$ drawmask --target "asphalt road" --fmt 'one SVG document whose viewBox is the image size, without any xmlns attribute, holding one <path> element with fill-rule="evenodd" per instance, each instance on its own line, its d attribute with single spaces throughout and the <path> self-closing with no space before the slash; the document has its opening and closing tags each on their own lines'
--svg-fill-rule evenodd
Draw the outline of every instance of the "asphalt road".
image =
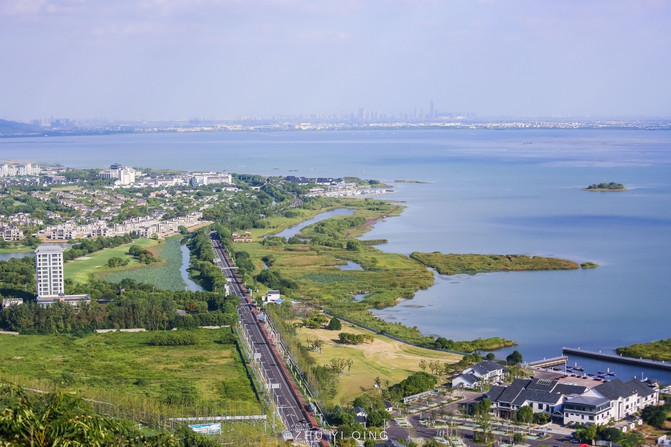
<svg viewBox="0 0 671 447">
<path fill-rule="evenodd" d="M 211 237 L 215 252 L 221 261 L 222 270 L 230 281 L 231 292 L 240 298 L 241 304 L 238 311 L 241 323 L 245 328 L 250 346 L 255 358 L 260 364 L 261 370 L 281 418 L 285 426 L 291 433 L 294 440 L 307 441 L 311 444 L 318 445 L 317 441 L 311 443 L 309 438 L 314 437 L 314 431 L 317 427 L 314 418 L 309 417 L 292 391 L 293 378 L 288 375 L 282 361 L 271 348 L 265 336 L 249 299 L 219 241 L 212 233 Z"/>
</svg>

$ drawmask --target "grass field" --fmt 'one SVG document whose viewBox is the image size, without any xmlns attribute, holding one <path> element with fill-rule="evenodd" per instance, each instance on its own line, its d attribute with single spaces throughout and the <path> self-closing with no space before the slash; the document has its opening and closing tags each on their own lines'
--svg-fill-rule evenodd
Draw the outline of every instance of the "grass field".
<svg viewBox="0 0 671 447">
<path fill-rule="evenodd" d="M 341 376 L 334 402 L 343 404 L 348 403 L 355 397 L 365 391 L 374 390 L 374 379 L 379 376 L 383 384 L 388 380 L 390 384 L 395 384 L 409 376 L 412 372 L 419 371 L 419 361 L 423 359 L 427 361 L 439 361 L 443 363 L 455 363 L 462 358 L 458 355 L 421 348 L 405 344 L 381 335 L 369 332 L 343 321 L 341 330 L 335 331 L 324 329 L 310 329 L 305 327 L 298 329 L 298 335 L 302 342 L 306 342 L 307 338 L 323 340 L 322 353 L 314 352 L 313 356 L 320 365 L 327 365 L 331 359 L 336 358 L 352 359 L 354 362 L 349 375 L 347 371 Z M 339 332 L 374 335 L 374 342 L 357 345 L 345 345 L 336 342 Z"/>
<path fill-rule="evenodd" d="M 139 239 L 130 244 L 125 244 L 120 246 L 99 251 L 66 263 L 64 266 L 65 279 L 71 279 L 75 282 L 83 283 L 87 282 L 90 274 L 96 274 L 107 273 L 114 270 L 107 267 L 108 260 L 112 257 L 118 257 L 131 259 L 129 265 L 125 267 L 126 269 L 141 266 L 132 257 L 127 254 L 130 245 L 138 245 L 144 249 L 152 249 L 165 242 L 150 239 Z"/>
<path fill-rule="evenodd" d="M 8 248 L 0 248 L 0 254 L 9 253 L 20 253 L 31 252 L 35 250 L 34 248 L 21 245 L 19 246 Z"/>
<path fill-rule="evenodd" d="M 180 268 L 182 261 L 182 256 L 180 248 L 180 244 L 181 236 L 167 238 L 163 244 L 151 248 L 162 262 L 147 265 L 134 263 L 130 263 L 127 267 L 103 270 L 98 275 L 107 281 L 118 282 L 125 278 L 132 279 L 141 282 L 152 284 L 162 289 L 177 291 L 186 289 L 186 285 L 181 276 Z"/>
<path fill-rule="evenodd" d="M 139 407 L 170 415 L 191 415 L 195 412 L 222 414 L 260 413 L 261 410 L 234 345 L 217 343 L 228 329 L 216 330 L 194 330 L 199 342 L 193 346 L 151 346 L 147 343 L 157 333 L 147 332 L 125 333 L 112 332 L 79 338 L 61 335 L 0 335 L 0 379 L 28 387 L 49 390 L 55 387 L 65 387 L 86 397 L 123 406 Z"/>
<path fill-rule="evenodd" d="M 643 358 L 661 361 L 671 361 L 671 338 L 664 340 L 664 339 L 648 343 L 636 344 L 630 346 L 617 348 L 616 352 L 620 355 L 637 358 Z"/>
</svg>

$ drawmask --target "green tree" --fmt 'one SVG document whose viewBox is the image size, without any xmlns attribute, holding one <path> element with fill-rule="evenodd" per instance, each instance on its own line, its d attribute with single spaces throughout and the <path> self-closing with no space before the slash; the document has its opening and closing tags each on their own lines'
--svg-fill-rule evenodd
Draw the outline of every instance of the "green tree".
<svg viewBox="0 0 671 447">
<path fill-rule="evenodd" d="M 667 418 L 667 413 L 666 409 L 662 406 L 648 406 L 641 411 L 641 417 L 644 422 L 657 428 L 663 428 L 665 422 Z"/>
<path fill-rule="evenodd" d="M 616 443 L 619 441 L 622 436 L 622 431 L 614 427 L 604 427 L 598 429 L 598 435 L 599 439 Z"/>
<path fill-rule="evenodd" d="M 491 400 L 487 398 L 483 398 L 483 399 L 477 402 L 474 407 L 473 411 L 475 415 L 477 415 L 481 416 L 487 414 L 491 412 L 492 401 Z"/>
<path fill-rule="evenodd" d="M 518 422 L 527 423 L 531 423 L 533 420 L 533 409 L 529 406 L 522 406 L 516 413 L 516 419 Z"/>
<path fill-rule="evenodd" d="M 478 440 L 483 443 L 488 444 L 492 436 L 492 432 L 491 417 L 489 414 L 482 414 L 476 416 L 475 421 L 479 431 L 482 433 L 482 438 Z"/>
<path fill-rule="evenodd" d="M 635 432 L 630 432 L 623 434 L 618 443 L 623 447 L 637 447 L 643 444 L 645 440 L 642 434 Z"/>
<path fill-rule="evenodd" d="M 357 240 L 349 240 L 346 245 L 346 249 L 349 251 L 360 251 L 361 249 L 361 243 Z"/>
<path fill-rule="evenodd" d="M 597 425 L 593 424 L 586 426 L 581 426 L 576 429 L 574 433 L 574 437 L 582 441 L 591 441 L 597 438 Z"/>
<path fill-rule="evenodd" d="M 333 317 L 329 322 L 327 329 L 332 330 L 341 330 L 342 328 L 342 326 L 340 321 L 337 317 Z"/>
<path fill-rule="evenodd" d="M 539 413 L 534 413 L 533 418 L 533 422 L 537 424 L 542 425 L 548 423 L 550 420 L 550 414 L 548 413 L 543 412 Z"/>
<path fill-rule="evenodd" d="M 522 363 L 523 359 L 521 354 L 518 350 L 514 350 L 511 354 L 506 357 L 506 360 L 509 365 L 516 365 Z"/>
</svg>

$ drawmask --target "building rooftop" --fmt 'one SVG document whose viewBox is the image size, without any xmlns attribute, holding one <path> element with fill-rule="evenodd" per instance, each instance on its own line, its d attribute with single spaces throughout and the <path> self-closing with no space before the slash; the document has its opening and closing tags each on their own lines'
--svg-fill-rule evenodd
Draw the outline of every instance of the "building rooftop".
<svg viewBox="0 0 671 447">
<path fill-rule="evenodd" d="M 484 375 L 490 372 L 505 369 L 505 367 L 495 362 L 491 361 L 484 361 L 471 366 L 470 369 L 472 369 L 475 374 Z"/>
<path fill-rule="evenodd" d="M 647 396 L 655 392 L 650 386 L 649 386 L 636 379 L 633 379 L 627 382 L 623 382 L 619 379 L 615 379 L 602 384 L 594 388 L 595 391 L 607 398 L 613 400 L 623 397 L 627 397 L 636 394 L 640 396 Z"/>
<path fill-rule="evenodd" d="M 43 244 L 39 246 L 38 246 L 36 250 L 35 251 L 36 254 L 61 254 L 63 253 L 63 249 L 62 247 L 58 245 L 48 244 Z"/>
<path fill-rule="evenodd" d="M 594 396 L 586 396 L 571 396 L 566 399 L 566 404 L 578 404 L 588 406 L 592 406 L 596 407 L 603 404 L 604 404 L 610 401 L 607 398 Z"/>
</svg>

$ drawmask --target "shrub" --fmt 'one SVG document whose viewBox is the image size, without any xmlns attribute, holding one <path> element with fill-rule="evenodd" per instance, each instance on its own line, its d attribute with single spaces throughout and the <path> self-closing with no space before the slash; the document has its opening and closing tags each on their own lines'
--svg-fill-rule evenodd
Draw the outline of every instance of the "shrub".
<svg viewBox="0 0 671 447">
<path fill-rule="evenodd" d="M 342 326 L 342 325 L 340 321 L 337 317 L 333 317 L 329 322 L 327 329 L 332 330 L 341 330 Z"/>
<path fill-rule="evenodd" d="M 148 344 L 154 346 L 184 346 L 197 344 L 197 339 L 193 333 L 182 331 L 178 331 L 176 332 L 163 332 L 156 334 L 149 340 Z"/>
</svg>

